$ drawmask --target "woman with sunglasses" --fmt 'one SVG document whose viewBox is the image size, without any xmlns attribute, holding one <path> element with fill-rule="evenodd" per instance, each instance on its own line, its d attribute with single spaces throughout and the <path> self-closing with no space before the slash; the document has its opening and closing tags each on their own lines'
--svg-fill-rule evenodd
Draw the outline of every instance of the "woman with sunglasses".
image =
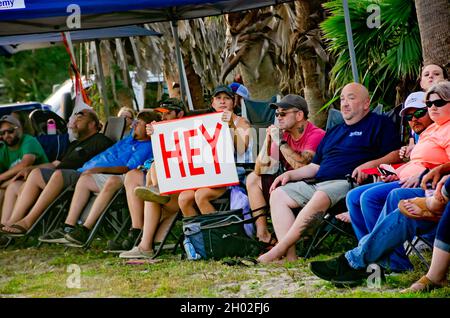
<svg viewBox="0 0 450 318">
<path fill-rule="evenodd" d="M 422 67 L 420 76 L 418 80 L 421 90 L 425 92 L 434 84 L 440 81 L 444 80 L 448 80 L 448 75 L 445 68 L 439 65 L 431 63 L 426 65 Z M 400 149 L 400 156 L 404 161 L 408 161 L 411 152 L 414 145 L 418 142 L 419 136 L 413 129 L 411 132 L 411 136 L 410 140 L 409 145 L 405 146 Z M 423 116 L 424 111 L 419 111 L 415 117 L 417 118 L 421 118 L 416 116 Z M 408 121 L 410 119 L 406 118 Z"/>
</svg>

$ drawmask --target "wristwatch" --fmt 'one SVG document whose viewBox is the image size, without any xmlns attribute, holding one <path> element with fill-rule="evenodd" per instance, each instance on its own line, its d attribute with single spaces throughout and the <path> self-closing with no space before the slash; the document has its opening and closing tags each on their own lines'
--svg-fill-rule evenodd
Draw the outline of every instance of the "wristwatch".
<svg viewBox="0 0 450 318">
<path fill-rule="evenodd" d="M 287 144 L 287 141 L 285 140 L 281 140 L 280 143 L 280 147 L 283 145 Z"/>
</svg>

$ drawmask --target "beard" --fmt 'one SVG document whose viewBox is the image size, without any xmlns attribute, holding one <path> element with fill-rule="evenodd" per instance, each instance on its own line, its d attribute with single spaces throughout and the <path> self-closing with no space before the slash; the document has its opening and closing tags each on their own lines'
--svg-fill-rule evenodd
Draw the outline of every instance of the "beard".
<svg viewBox="0 0 450 318">
<path fill-rule="evenodd" d="M 8 141 L 8 139 L 4 139 L 4 141 L 9 147 L 13 147 L 17 145 L 20 141 L 20 137 L 16 135 Z"/>
</svg>

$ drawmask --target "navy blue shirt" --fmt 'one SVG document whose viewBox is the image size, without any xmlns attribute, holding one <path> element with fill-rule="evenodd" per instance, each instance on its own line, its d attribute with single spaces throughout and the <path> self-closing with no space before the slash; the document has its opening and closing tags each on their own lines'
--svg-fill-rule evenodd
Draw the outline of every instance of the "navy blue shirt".
<svg viewBox="0 0 450 318">
<path fill-rule="evenodd" d="M 357 123 L 352 125 L 343 124 L 339 124 L 327 131 L 316 152 L 313 163 L 320 165 L 318 172 L 314 178 L 320 181 L 344 179 L 347 174 L 351 174 L 355 168 L 362 164 L 372 160 L 378 159 L 395 150 L 401 147 L 399 134 L 393 123 L 388 117 L 370 112 L 361 120 Z"/>
</svg>

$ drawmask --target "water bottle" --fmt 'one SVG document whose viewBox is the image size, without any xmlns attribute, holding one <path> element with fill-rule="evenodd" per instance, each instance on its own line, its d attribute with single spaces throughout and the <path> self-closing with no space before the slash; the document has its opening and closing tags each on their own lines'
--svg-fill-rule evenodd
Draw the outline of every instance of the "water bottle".
<svg viewBox="0 0 450 318">
<path fill-rule="evenodd" d="M 47 124 L 47 134 L 50 135 L 56 135 L 56 123 L 54 119 L 48 119 Z"/>
<path fill-rule="evenodd" d="M 187 258 L 189 260 L 197 260 L 201 258 L 201 255 L 197 253 L 193 245 L 188 237 L 185 237 L 184 241 L 183 239 L 183 245 L 186 252 Z"/>
</svg>

